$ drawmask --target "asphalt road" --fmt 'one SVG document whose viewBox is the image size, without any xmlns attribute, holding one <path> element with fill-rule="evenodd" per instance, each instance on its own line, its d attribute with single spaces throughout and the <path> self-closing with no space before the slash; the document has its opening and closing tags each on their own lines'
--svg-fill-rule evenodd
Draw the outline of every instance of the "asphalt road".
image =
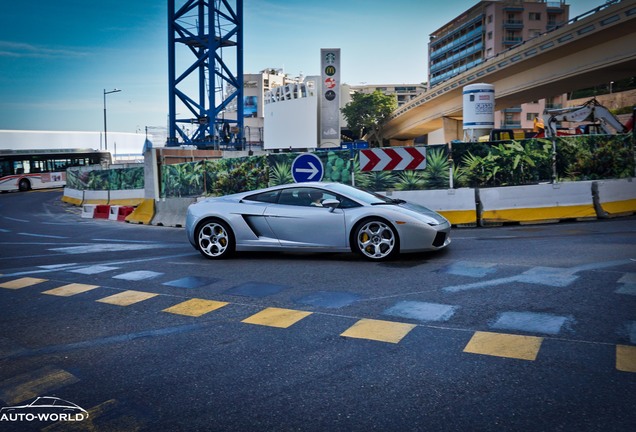
<svg viewBox="0 0 636 432">
<path fill-rule="evenodd" d="M 74 403 L 88 412 L 86 421 L 38 422 L 0 417 L 0 430 L 198 431 L 627 431 L 636 427 L 636 218 L 542 225 L 454 229 L 452 245 L 440 253 L 409 255 L 389 263 L 369 263 L 352 254 L 244 254 L 219 262 L 206 260 L 188 244 L 183 229 L 80 218 L 80 209 L 61 203 L 61 191 L 0 194 L 0 407 L 22 406 L 40 396 L 56 397 Z"/>
</svg>

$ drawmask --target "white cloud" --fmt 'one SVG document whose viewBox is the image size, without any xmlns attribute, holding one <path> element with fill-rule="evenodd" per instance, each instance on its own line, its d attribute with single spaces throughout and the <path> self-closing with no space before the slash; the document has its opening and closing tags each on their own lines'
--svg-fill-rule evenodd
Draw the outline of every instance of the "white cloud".
<svg viewBox="0 0 636 432">
<path fill-rule="evenodd" d="M 90 53 L 78 50 L 65 48 L 53 48 L 18 42 L 0 40 L 0 57 L 31 58 L 39 58 L 82 57 L 86 56 Z"/>
</svg>

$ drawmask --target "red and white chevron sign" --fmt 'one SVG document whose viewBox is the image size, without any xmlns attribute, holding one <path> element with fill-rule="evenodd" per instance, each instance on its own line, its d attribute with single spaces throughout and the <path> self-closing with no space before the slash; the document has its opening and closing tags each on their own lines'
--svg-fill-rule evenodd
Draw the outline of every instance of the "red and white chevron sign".
<svg viewBox="0 0 636 432">
<path fill-rule="evenodd" d="M 426 151 L 424 147 L 404 147 L 400 148 L 392 148 L 366 149 L 360 150 L 360 163 L 361 171 L 390 171 L 413 170 L 421 170 L 426 168 Z"/>
</svg>

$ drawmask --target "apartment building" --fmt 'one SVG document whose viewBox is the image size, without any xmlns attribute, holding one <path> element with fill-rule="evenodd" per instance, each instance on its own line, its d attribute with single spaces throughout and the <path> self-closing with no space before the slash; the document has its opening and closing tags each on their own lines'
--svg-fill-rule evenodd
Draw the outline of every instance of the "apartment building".
<svg viewBox="0 0 636 432">
<path fill-rule="evenodd" d="M 431 34 L 429 42 L 429 86 L 432 88 L 448 79 L 473 67 L 524 41 L 540 35 L 545 32 L 551 30 L 568 21 L 569 17 L 569 5 L 563 0 L 550 1 L 542 0 L 493 0 L 481 1 L 452 20 Z M 534 101 L 518 106 L 509 107 L 495 114 L 495 128 L 532 130 L 534 119 L 542 113 L 545 108 L 557 108 L 565 104 L 566 95 L 546 95 L 546 99 Z"/>
<path fill-rule="evenodd" d="M 302 80 L 302 77 L 296 78 L 289 78 L 281 68 L 267 68 L 255 74 L 244 74 L 244 105 L 243 109 L 244 125 L 244 129 L 243 134 L 247 143 L 258 144 L 262 144 L 264 137 L 264 100 L 266 93 L 274 89 Z M 236 119 L 237 111 L 237 104 L 234 102 L 229 104 L 226 110 L 227 118 Z"/>
<path fill-rule="evenodd" d="M 385 84 L 371 85 L 367 84 L 355 85 L 349 85 L 349 90 L 354 93 L 357 92 L 359 93 L 370 94 L 376 91 L 379 91 L 386 95 L 395 95 L 399 107 L 407 103 L 416 97 L 426 92 L 427 88 L 426 83 L 421 83 L 419 84 Z"/>
</svg>

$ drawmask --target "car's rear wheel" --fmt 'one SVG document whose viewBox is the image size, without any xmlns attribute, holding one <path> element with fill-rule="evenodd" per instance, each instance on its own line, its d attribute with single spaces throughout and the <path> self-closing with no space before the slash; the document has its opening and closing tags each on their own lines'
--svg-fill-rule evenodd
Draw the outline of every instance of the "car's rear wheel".
<svg viewBox="0 0 636 432">
<path fill-rule="evenodd" d="M 357 225 L 354 231 L 354 240 L 353 244 L 357 252 L 367 259 L 375 261 L 380 261 L 389 259 L 395 256 L 399 250 L 399 239 L 396 231 L 391 225 L 384 221 L 379 219 L 369 219 L 363 221 Z"/>
<path fill-rule="evenodd" d="M 207 220 L 200 224 L 196 233 L 196 237 L 197 247 L 203 256 L 210 259 L 219 259 L 224 258 L 230 255 L 234 252 L 235 244 L 234 236 L 231 230 L 226 223 L 218 220 Z"/>
</svg>

